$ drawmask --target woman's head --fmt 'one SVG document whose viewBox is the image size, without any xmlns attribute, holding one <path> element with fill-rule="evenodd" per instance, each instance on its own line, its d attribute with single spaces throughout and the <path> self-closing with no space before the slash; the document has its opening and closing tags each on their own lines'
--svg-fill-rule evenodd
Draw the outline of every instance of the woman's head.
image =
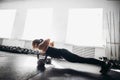
<svg viewBox="0 0 120 80">
<path fill-rule="evenodd" d="M 36 39 L 32 41 L 32 46 L 34 49 L 38 48 L 39 44 L 43 42 L 45 40 L 41 39 Z"/>
</svg>

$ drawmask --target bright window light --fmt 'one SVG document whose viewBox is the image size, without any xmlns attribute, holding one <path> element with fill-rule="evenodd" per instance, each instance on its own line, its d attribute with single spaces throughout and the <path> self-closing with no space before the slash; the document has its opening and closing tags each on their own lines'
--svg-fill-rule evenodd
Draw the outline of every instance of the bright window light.
<svg viewBox="0 0 120 80">
<path fill-rule="evenodd" d="M 12 9 L 8 10 L 0 10 L 0 38 L 11 38 L 11 35 L 14 23 L 15 18 L 16 10 Z"/>
<path fill-rule="evenodd" d="M 103 22 L 103 10 L 102 8 L 98 8 L 92 9 L 94 8 L 90 9 L 92 8 L 87 9 L 89 8 L 83 8 L 81 9 L 70 9 L 69 12 L 68 23 L 67 30 L 66 43 L 72 44 L 80 46 L 93 46 L 102 47 L 103 45 L 103 39 L 102 35 L 103 31 L 102 32 L 103 28 L 102 30 Z"/>
<path fill-rule="evenodd" d="M 32 40 L 38 38 L 36 39 L 43 38 L 52 38 L 53 35 L 52 34 L 53 31 L 51 30 L 53 30 L 52 25 L 53 9 L 51 8 L 41 8 L 39 9 L 29 9 L 27 13 L 27 16 L 24 30 L 23 37 L 22 38 L 26 40 Z"/>
</svg>

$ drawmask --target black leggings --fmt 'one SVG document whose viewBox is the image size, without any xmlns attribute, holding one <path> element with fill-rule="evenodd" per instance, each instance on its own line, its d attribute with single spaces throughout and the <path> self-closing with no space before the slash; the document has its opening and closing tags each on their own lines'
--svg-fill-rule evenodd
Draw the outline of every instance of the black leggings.
<svg viewBox="0 0 120 80">
<path fill-rule="evenodd" d="M 61 57 L 62 57 L 68 61 L 71 62 L 79 63 L 83 63 L 92 64 L 100 66 L 104 65 L 104 62 L 93 58 L 87 58 L 81 57 L 77 55 L 72 53 L 69 51 L 65 49 L 61 49 Z"/>
</svg>

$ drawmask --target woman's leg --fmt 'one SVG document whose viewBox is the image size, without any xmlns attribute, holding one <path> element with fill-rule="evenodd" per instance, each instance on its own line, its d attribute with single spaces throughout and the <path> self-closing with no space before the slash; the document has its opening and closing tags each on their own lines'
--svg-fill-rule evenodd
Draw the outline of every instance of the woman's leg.
<svg viewBox="0 0 120 80">
<path fill-rule="evenodd" d="M 92 58 L 87 58 L 81 57 L 77 55 L 72 53 L 69 51 L 65 49 L 62 49 L 61 52 L 62 52 L 61 56 L 65 59 L 70 62 L 80 63 L 84 63 L 98 65 L 104 65 L 105 63 L 105 62 Z"/>
<path fill-rule="evenodd" d="M 87 58 L 81 57 L 77 55 L 72 53 L 69 51 L 65 49 L 62 49 L 61 52 L 61 56 L 65 59 L 70 62 L 81 63 L 93 64 L 94 65 L 101 66 L 101 68 L 100 72 L 103 74 L 105 74 L 110 70 L 111 64 L 109 63 L 106 64 L 105 62 L 92 58 Z"/>
</svg>

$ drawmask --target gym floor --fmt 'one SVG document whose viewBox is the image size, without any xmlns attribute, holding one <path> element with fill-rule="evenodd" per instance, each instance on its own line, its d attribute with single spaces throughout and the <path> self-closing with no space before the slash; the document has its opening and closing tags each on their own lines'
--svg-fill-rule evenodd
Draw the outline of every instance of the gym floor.
<svg viewBox="0 0 120 80">
<path fill-rule="evenodd" d="M 110 72 L 106 75 L 102 75 L 99 73 L 100 67 L 86 64 L 71 63 L 63 60 L 52 59 L 52 64 L 45 64 L 46 70 L 42 72 L 38 70 L 37 69 L 37 60 L 36 56 L 31 55 L 17 54 L 13 53 L 5 52 L 0 51 L 0 80 L 120 80 L 120 72 L 116 70 L 110 70 Z"/>
</svg>

